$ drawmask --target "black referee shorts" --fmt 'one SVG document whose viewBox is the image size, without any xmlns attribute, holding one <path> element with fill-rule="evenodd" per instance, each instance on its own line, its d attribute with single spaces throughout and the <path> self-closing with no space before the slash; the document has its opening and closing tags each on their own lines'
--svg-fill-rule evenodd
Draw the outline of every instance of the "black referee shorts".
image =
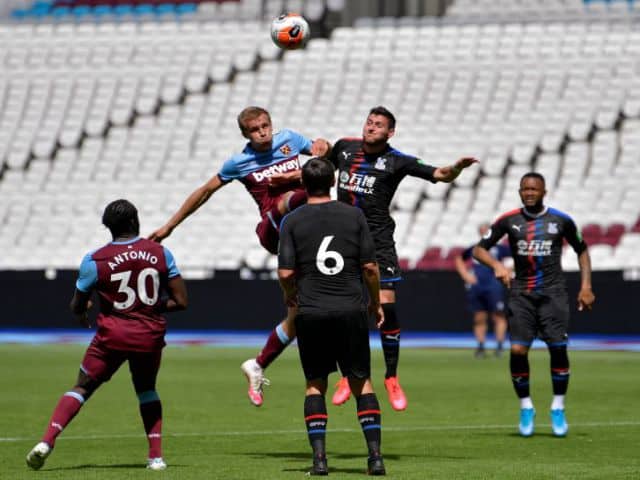
<svg viewBox="0 0 640 480">
<path fill-rule="evenodd" d="M 513 292 L 509 298 L 507 313 L 511 343 L 531 346 L 536 336 L 548 344 L 562 344 L 568 342 L 569 312 L 569 304 L 568 295 L 564 292 L 560 291 L 549 294 L 544 294 Z"/>
<path fill-rule="evenodd" d="M 295 321 L 300 357 L 305 378 L 309 380 L 326 378 L 331 373 L 336 371 L 338 365 L 343 376 L 360 379 L 366 379 L 370 377 L 370 357 L 368 319 L 366 312 L 362 311 L 343 311 L 341 312 L 301 313 L 296 316 Z"/>
</svg>

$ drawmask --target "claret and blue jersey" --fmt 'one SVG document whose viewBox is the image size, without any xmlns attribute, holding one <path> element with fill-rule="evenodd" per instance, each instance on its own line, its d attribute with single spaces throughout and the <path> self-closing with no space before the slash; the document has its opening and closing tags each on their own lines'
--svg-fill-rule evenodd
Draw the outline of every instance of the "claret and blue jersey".
<svg viewBox="0 0 640 480">
<path fill-rule="evenodd" d="M 112 242 L 86 255 L 82 261 L 76 286 L 78 290 L 87 293 L 95 291 L 99 298 L 99 312 L 97 318 L 98 330 L 95 338 L 109 348 L 132 351 L 153 351 L 164 346 L 164 335 L 166 331 L 166 320 L 160 312 L 159 307 L 162 292 L 166 290 L 169 280 L 180 275 L 173 256 L 167 248 L 155 242 L 139 237 L 121 242 Z"/>
<path fill-rule="evenodd" d="M 488 250 L 496 244 L 503 236 L 507 235 L 515 266 L 516 277 L 511 289 L 515 291 L 540 293 L 557 290 L 565 290 L 565 281 L 562 273 L 561 260 L 563 242 L 565 238 L 579 256 L 587 247 L 578 230 L 575 223 L 569 215 L 556 209 L 546 207 L 540 214 L 533 214 L 522 208 L 510 211 L 499 217 L 478 245 Z"/>
<path fill-rule="evenodd" d="M 106 261 L 107 265 L 112 264 L 116 266 L 121 264 L 125 261 L 129 261 L 129 251 L 135 254 L 136 260 L 138 256 L 152 259 L 153 254 L 145 250 L 134 248 L 141 239 L 137 237 L 128 241 L 118 242 L 110 242 L 107 246 L 116 247 L 120 245 L 129 247 L 128 249 L 120 253 L 116 253 L 111 257 L 111 261 L 107 260 L 101 260 L 100 254 L 98 258 L 94 258 L 94 254 L 106 248 L 106 247 L 87 253 L 83 258 L 79 270 L 79 275 L 76 284 L 76 288 L 84 293 L 89 292 L 95 287 L 99 280 L 98 273 L 98 261 Z M 175 262 L 173 255 L 167 247 L 161 246 L 164 256 L 164 264 L 163 269 L 166 268 L 168 278 L 172 278 L 180 274 Z M 134 259 L 132 255 L 131 260 Z"/>
<path fill-rule="evenodd" d="M 290 184 L 273 188 L 269 186 L 269 178 L 275 174 L 293 172 L 301 169 L 299 154 L 310 154 L 312 143 L 310 139 L 288 129 L 285 129 L 273 135 L 272 148 L 265 152 L 259 152 L 253 149 L 248 143 L 241 153 L 234 155 L 224 163 L 217 176 L 225 183 L 235 179 L 241 182 L 257 203 L 262 217 L 268 211 L 275 206 L 279 198 L 283 193 L 298 189 L 303 190 L 300 185 L 293 189 Z"/>
</svg>

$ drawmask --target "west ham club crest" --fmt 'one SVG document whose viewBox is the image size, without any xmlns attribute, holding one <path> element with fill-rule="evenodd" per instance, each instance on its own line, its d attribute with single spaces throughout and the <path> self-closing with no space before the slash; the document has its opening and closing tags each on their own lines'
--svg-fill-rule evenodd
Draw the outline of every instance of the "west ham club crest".
<svg viewBox="0 0 640 480">
<path fill-rule="evenodd" d="M 279 148 L 283 155 L 288 156 L 291 152 L 291 148 L 286 144 Z"/>
</svg>

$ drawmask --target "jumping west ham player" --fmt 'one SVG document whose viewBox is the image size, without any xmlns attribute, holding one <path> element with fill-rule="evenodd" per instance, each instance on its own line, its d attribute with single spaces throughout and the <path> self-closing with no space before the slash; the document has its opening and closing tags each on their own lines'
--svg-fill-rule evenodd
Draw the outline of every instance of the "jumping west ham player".
<svg viewBox="0 0 640 480">
<path fill-rule="evenodd" d="M 159 242 L 170 235 L 175 228 L 201 206 L 219 189 L 234 179 L 240 180 L 259 206 L 261 218 L 256 230 L 261 245 L 271 253 L 277 254 L 280 220 L 285 214 L 306 202 L 306 194 L 300 183 L 300 154 L 323 156 L 328 153 L 329 145 L 326 140 L 319 139 L 314 142 L 290 130 L 286 130 L 273 134 L 272 123 L 268 111 L 259 107 L 247 107 L 238 115 L 238 124 L 243 136 L 249 140 L 242 153 L 233 156 L 223 164 L 222 169 L 206 183 L 194 191 L 165 225 L 151 234 L 149 238 Z M 271 333 L 265 346 L 256 359 L 251 359 L 243 363 L 242 368 L 249 382 L 248 396 L 253 405 L 259 406 L 263 403 L 262 386 L 265 381 L 263 371 L 286 347 L 296 335 L 293 325 L 295 309 L 289 308 L 287 319 L 280 323 Z"/>
<path fill-rule="evenodd" d="M 393 237 L 395 224 L 388 210 L 394 194 L 404 176 L 414 176 L 433 182 L 453 182 L 463 170 L 477 162 L 474 158 L 461 158 L 453 166 L 437 167 L 427 165 L 415 157 L 403 153 L 390 146 L 388 142 L 395 132 L 395 116 L 384 107 L 379 106 L 370 110 L 363 128 L 362 138 L 345 138 L 338 141 L 332 149 L 330 159 L 338 171 L 338 200 L 358 207 L 363 211 L 375 242 L 377 261 L 379 265 L 381 278 L 380 300 L 384 311 L 385 323 L 380 335 L 386 366 L 385 385 L 391 405 L 396 410 L 405 410 L 407 403 L 406 397 L 398 381 L 397 374 L 401 328 L 396 311 L 395 283 L 402 280 Z M 350 394 L 348 382 L 344 377 L 339 383 L 332 402 L 338 406 L 347 401 Z"/>
<path fill-rule="evenodd" d="M 519 193 L 524 207 L 507 213 L 499 217 L 473 251 L 474 257 L 494 270 L 495 276 L 511 289 L 507 314 L 511 339 L 510 371 L 515 391 L 520 400 L 520 414 L 519 431 L 522 436 L 529 437 L 534 433 L 535 410 L 531 399 L 529 385 L 530 373 L 528 354 L 531 345 L 537 336 L 547 344 L 550 355 L 553 400 L 551 406 L 551 423 L 553 436 L 564 437 L 568 431 L 564 402 L 569 380 L 569 361 L 567 351 L 568 340 L 569 302 L 561 266 L 563 239 L 567 240 L 577 255 L 581 274 L 581 286 L 577 299 L 579 310 L 591 309 L 595 299 L 591 285 L 591 263 L 587 247 L 574 222 L 566 213 L 544 206 L 543 199 L 546 193 L 544 176 L 531 171 L 521 178 Z M 505 235 L 507 235 L 514 260 L 516 276 L 512 286 L 509 272 L 502 263 L 493 258 L 488 250 Z"/>
<path fill-rule="evenodd" d="M 71 302 L 71 310 L 83 326 L 90 327 L 87 312 L 91 305 L 90 298 L 93 291 L 97 293 L 100 303 L 97 321 L 98 329 L 82 361 L 77 381 L 73 389 L 63 395 L 55 409 L 42 440 L 28 454 L 26 460 L 29 467 L 36 470 L 41 468 L 54 447 L 56 438 L 71 421 L 83 405 L 101 384 L 108 381 L 124 362 L 128 361 L 149 445 L 147 468 L 154 470 L 167 469 L 161 451 L 162 409 L 156 386 L 156 382 L 166 330 L 166 322 L 161 313 L 186 309 L 187 303 L 186 288 L 170 251 L 156 243 L 139 237 L 139 222 L 136 207 L 126 200 L 118 200 L 108 204 L 101 221 L 111 232 L 114 241 L 86 255 L 82 261 L 74 295 Z"/>
</svg>

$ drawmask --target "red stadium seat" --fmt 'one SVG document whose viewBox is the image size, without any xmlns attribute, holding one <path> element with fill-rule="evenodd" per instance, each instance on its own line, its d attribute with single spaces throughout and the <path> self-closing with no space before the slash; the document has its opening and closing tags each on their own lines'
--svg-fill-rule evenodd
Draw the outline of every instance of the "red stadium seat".
<svg viewBox="0 0 640 480">
<path fill-rule="evenodd" d="M 582 235 L 585 237 L 599 237 L 603 235 L 603 231 L 601 226 L 597 224 L 588 224 L 583 227 L 582 231 Z"/>
<path fill-rule="evenodd" d="M 586 243 L 589 245 L 600 243 L 600 239 L 604 236 L 604 232 L 601 226 L 597 224 L 588 224 L 583 227 L 582 231 L 582 235 Z"/>
<path fill-rule="evenodd" d="M 606 230 L 604 234 L 601 239 L 600 243 L 604 243 L 612 246 L 616 246 L 619 242 L 622 235 L 625 233 L 626 229 L 625 225 L 621 224 L 611 224 Z"/>
</svg>

